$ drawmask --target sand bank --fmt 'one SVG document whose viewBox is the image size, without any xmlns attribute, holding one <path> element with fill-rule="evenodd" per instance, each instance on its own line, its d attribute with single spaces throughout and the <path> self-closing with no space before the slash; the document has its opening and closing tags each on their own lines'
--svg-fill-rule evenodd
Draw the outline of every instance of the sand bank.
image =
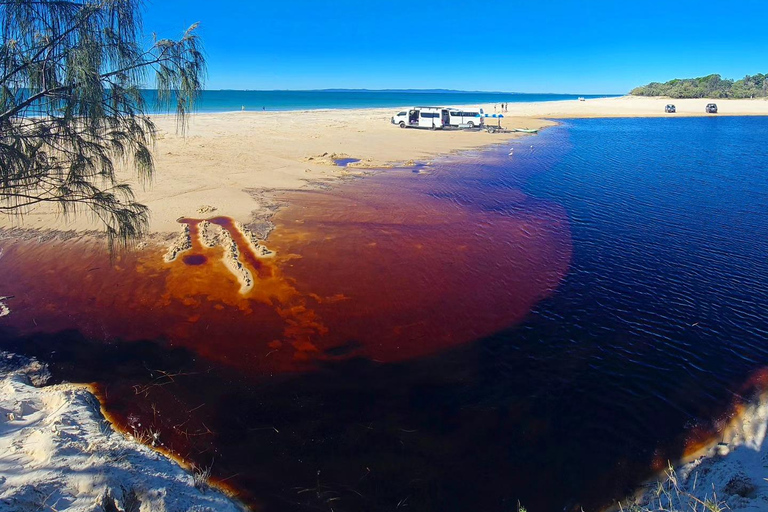
<svg viewBox="0 0 768 512">
<path fill-rule="evenodd" d="M 507 115 L 518 117 L 548 118 L 553 119 L 582 118 L 637 117 L 662 117 L 725 116 L 729 115 L 742 116 L 768 116 L 768 99 L 756 99 L 731 100 L 723 99 L 672 99 L 664 97 L 646 97 L 624 96 L 620 97 L 589 99 L 584 101 L 572 100 L 545 102 L 510 103 Z M 715 103 L 718 107 L 719 114 L 707 114 L 704 110 L 707 103 Z M 665 114 L 664 107 L 668 104 L 675 104 L 677 113 L 673 114 Z M 494 105 L 484 105 L 486 112 L 493 113 Z"/>
<path fill-rule="evenodd" d="M 48 510 L 66 511 L 121 510 L 139 512 L 157 511 L 238 512 L 245 509 L 225 495 L 183 469 L 176 462 L 114 430 L 101 414 L 98 400 L 84 385 L 64 384 L 40 387 L 48 378 L 47 370 L 37 362 L 0 351 L 0 487 L 0 509 L 17 512 Z"/>
<path fill-rule="evenodd" d="M 768 392 L 763 391 L 748 403 L 735 405 L 719 436 L 690 452 L 675 467 L 671 466 L 657 477 L 640 486 L 635 495 L 622 504 L 609 507 L 606 512 L 631 510 L 639 512 L 661 510 L 699 510 L 702 503 L 709 502 L 720 506 L 717 510 L 756 512 L 768 509 L 768 483 L 766 467 L 768 463 L 768 444 L 765 437 L 768 432 Z"/>
<path fill-rule="evenodd" d="M 178 218 L 199 216 L 202 211 L 216 211 L 247 225 L 254 225 L 272 212 L 262 192 L 270 190 L 295 190 L 365 173 L 366 169 L 428 161 L 438 155 L 481 147 L 522 136 L 518 134 L 490 134 L 483 131 L 440 131 L 400 129 L 388 121 L 401 108 L 322 110 L 282 112 L 239 112 L 195 115 L 191 118 L 186 138 L 177 135 L 174 117 L 155 116 L 159 134 L 154 153 L 157 173 L 150 186 L 143 188 L 126 172 L 123 179 L 134 185 L 138 200 L 151 209 L 151 232 L 179 232 Z M 721 115 L 768 115 L 768 100 L 672 100 L 663 98 L 618 97 L 611 98 L 546 102 L 511 103 L 501 125 L 508 128 L 540 128 L 555 124 L 543 118 L 704 116 L 704 106 L 711 101 L 718 103 Z M 23 218 L 0 215 L 0 228 L 48 229 L 81 231 L 102 229 L 87 214 L 63 218 L 49 207 L 31 209 Z M 361 160 L 348 167 L 333 166 L 334 157 Z M 664 105 L 671 102 L 677 105 L 677 115 L 664 114 Z M 501 113 L 500 105 L 481 105 L 487 113 Z"/>
<path fill-rule="evenodd" d="M 198 479 L 167 457 L 114 430 L 101 414 L 98 400 L 84 385 L 64 384 L 42 387 L 49 376 L 45 367 L 32 360 L 2 352 L 0 358 L 0 509 L 13 511 L 57 510 L 61 511 L 120 510 L 143 512 L 152 510 L 175 511 L 239 512 L 246 509 L 227 496 Z"/>
<path fill-rule="evenodd" d="M 200 217 L 199 210 L 215 211 L 248 225 L 272 212 L 260 192 L 267 190 L 295 190 L 368 172 L 365 168 L 384 167 L 416 161 L 427 161 L 438 155 L 480 147 L 521 136 L 517 134 L 490 134 L 483 131 L 439 131 L 402 129 L 388 122 L 397 109 L 360 109 L 356 110 L 326 110 L 291 112 L 244 112 L 196 115 L 191 118 L 186 138 L 177 135 L 175 119 L 159 115 L 155 119 L 159 132 L 155 149 L 156 175 L 150 186 L 143 188 L 126 172 L 123 179 L 133 184 L 138 201 L 151 208 L 151 232 L 177 232 L 181 229 L 176 219 Z M 49 206 L 29 210 L 23 218 L 0 215 L 0 228 L 18 227 L 24 229 L 99 230 L 100 226 L 87 215 L 77 215 L 67 219 L 59 217 Z M 505 119 L 505 126 L 538 128 L 553 124 L 550 120 Z M 334 155 L 361 160 L 349 168 L 334 165 L 330 157 Z"/>
</svg>

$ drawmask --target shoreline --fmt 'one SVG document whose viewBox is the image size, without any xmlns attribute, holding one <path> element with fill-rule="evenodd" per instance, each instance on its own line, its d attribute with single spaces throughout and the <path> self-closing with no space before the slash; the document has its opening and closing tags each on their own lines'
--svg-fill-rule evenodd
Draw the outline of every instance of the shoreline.
<svg viewBox="0 0 768 512">
<path fill-rule="evenodd" d="M 149 230 L 150 234 L 179 233 L 178 218 L 194 218 L 203 213 L 228 216 L 245 225 L 260 224 L 272 210 L 269 198 L 264 197 L 265 192 L 302 190 L 335 182 L 340 179 L 363 175 L 373 169 L 408 167 L 430 161 L 436 157 L 504 142 L 521 137 L 522 133 L 490 134 L 484 131 L 403 130 L 389 122 L 392 111 L 379 109 L 370 111 L 357 109 L 300 113 L 270 113 L 201 114 L 191 117 L 185 138 L 177 133 L 173 116 L 153 117 L 158 130 L 154 154 L 156 169 L 152 184 L 144 188 L 129 169 L 120 170 L 119 179 L 133 187 L 137 201 L 148 206 L 151 213 Z M 102 230 L 85 211 L 65 219 L 52 205 L 29 208 L 21 218 L 0 214 L 0 229 L 22 229 L 84 232 Z M 543 128 L 557 123 L 539 119 L 505 118 L 504 125 L 511 127 Z M 336 165 L 332 158 L 351 158 L 359 161 L 346 166 Z"/>
<path fill-rule="evenodd" d="M 679 112 L 669 115 L 662 110 L 666 104 L 696 104 L 719 103 L 723 105 L 738 105 L 737 109 L 732 113 L 720 112 L 718 116 L 768 116 L 768 107 L 751 110 L 744 106 L 753 105 L 768 104 L 768 97 L 764 98 L 737 99 L 727 98 L 673 98 L 665 96 L 640 96 L 626 95 L 620 96 L 587 97 L 583 102 L 575 99 L 563 99 L 525 102 L 509 102 L 507 112 L 498 112 L 509 116 L 534 117 L 546 117 L 550 119 L 631 117 L 708 117 L 713 116 L 703 111 Z M 190 117 L 199 117 L 223 115 L 261 115 L 366 111 L 370 112 L 383 111 L 396 111 L 411 108 L 415 105 L 396 105 L 392 106 L 329 107 L 261 110 L 256 109 L 244 110 L 200 111 L 192 113 Z M 608 110 L 612 102 L 618 105 L 634 102 L 633 109 L 652 103 L 661 105 L 660 112 L 644 112 L 639 110 L 627 111 L 620 113 L 612 113 Z M 447 103 L 434 106 L 449 108 L 462 108 L 466 107 L 483 108 L 487 114 L 493 114 L 494 103 L 466 102 L 468 103 Z M 151 118 L 173 118 L 175 114 L 164 112 L 148 113 Z M 579 106 L 597 105 L 599 110 L 595 112 L 585 108 L 569 108 L 574 105 Z M 544 116 L 540 112 L 551 111 L 551 115 Z M 557 107 L 547 109 L 547 105 Z"/>
<path fill-rule="evenodd" d="M 376 160 L 370 160 L 371 169 L 340 167 L 322 159 L 327 155 L 316 154 L 306 156 L 299 160 L 302 166 L 322 171 L 326 171 L 327 176 L 311 179 L 298 179 L 302 182 L 299 188 L 276 188 L 266 187 L 248 188 L 247 194 L 251 202 L 256 203 L 258 207 L 250 211 L 250 221 L 243 219 L 237 219 L 226 207 L 212 201 L 202 203 L 202 207 L 197 203 L 189 203 L 184 206 L 189 209 L 188 216 L 194 217 L 196 212 L 206 208 L 206 215 L 224 215 L 231 216 L 246 225 L 256 219 L 261 223 L 275 212 L 274 207 L 264 196 L 273 191 L 296 190 L 314 187 L 339 183 L 346 178 L 366 175 L 371 172 L 386 172 L 386 163 L 382 166 L 376 166 Z M 76 227 L 61 231 L 51 231 L 56 228 L 46 227 L 42 229 L 33 226 L 26 226 L 22 228 L 31 238 L 37 234 L 42 238 L 53 236 L 57 233 L 67 236 L 97 235 L 100 233 L 86 230 L 81 231 Z M 467 150 L 483 149 L 493 145 L 497 145 L 522 136 L 520 135 L 513 137 L 505 137 L 495 136 L 483 137 L 483 143 L 476 146 L 462 147 L 455 149 L 450 149 L 441 153 L 431 154 L 430 159 L 441 157 Z M 428 137 L 432 140 L 444 134 L 440 132 L 434 132 L 418 130 L 401 130 L 388 126 L 397 133 L 416 134 L 415 137 Z M 176 231 L 153 231 L 150 240 L 165 240 L 178 234 L 183 225 L 175 223 Z M 647 115 L 617 116 L 603 115 L 594 117 L 671 117 L 675 115 L 657 114 L 649 114 Z M 227 133 L 217 133 L 213 131 L 204 137 L 193 140 L 211 140 L 220 137 L 227 138 Z M 504 118 L 503 123 L 508 119 L 523 120 L 542 121 L 538 118 L 527 118 L 523 116 Z M 198 114 L 197 116 L 209 115 L 215 123 L 220 120 L 221 114 Z M 768 113 L 753 113 L 737 115 L 768 115 Z M 706 449 L 710 451 L 717 449 L 717 445 L 713 445 Z M 240 116 L 241 112 L 235 112 L 229 115 L 235 117 Z M 348 153 L 342 149 L 339 154 L 349 155 L 354 153 Z M 699 464 L 702 458 L 687 464 Z M 661 104 L 670 100 L 664 99 L 657 99 Z M 703 114 L 690 114 L 690 116 L 708 116 Z M 690 117 L 685 114 L 678 114 L 677 117 Z M 718 455 L 713 452 L 713 454 L 709 454 L 709 459 Z M 5 231 L 4 227 L 0 223 L 0 232 Z M 225 123 L 224 128 L 232 128 Z M 471 135 L 485 135 L 483 134 L 471 133 Z M 162 173 L 162 169 L 158 169 L 158 174 Z M 570 117 L 560 117 L 560 119 L 567 119 Z M 556 124 L 551 123 L 542 128 Z M 728 114 L 717 114 L 722 117 Z M 750 101 L 765 101 L 763 100 L 746 100 Z M 720 103 L 724 100 L 714 100 Z M 178 142 L 178 136 L 173 140 Z M 330 112 L 337 112 L 336 108 Z M 263 115 L 270 115 L 269 111 Z M 1 306 L 3 297 L 0 297 Z M 415 152 L 417 149 L 409 148 Z M 187 140 L 180 143 L 186 144 Z M 766 107 L 768 107 L 768 101 L 766 101 Z M 418 151 L 426 151 L 419 148 Z M 699 101 L 709 101 L 707 100 L 695 100 Z M 371 109 L 377 111 L 382 109 Z M 585 118 L 583 117 L 571 117 L 575 118 Z M 166 121 L 170 122 L 171 117 Z M 208 120 L 198 119 L 202 121 Z"/>
<path fill-rule="evenodd" d="M 234 498 L 227 488 L 209 480 L 204 469 L 190 468 L 162 450 L 160 439 L 150 431 L 142 432 L 148 442 L 141 442 L 135 434 L 119 431 L 105 412 L 98 393 L 91 385 L 64 383 L 49 385 L 50 373 L 45 365 L 26 357 L 0 351 L 0 385 L 3 391 L 0 407 L 3 412 L 0 429 L 0 502 L 17 510 L 55 509 L 61 502 L 68 509 L 143 510 L 147 507 L 170 512 L 183 512 L 191 509 L 203 511 L 244 512 L 249 510 Z"/>
<path fill-rule="evenodd" d="M 697 510 L 692 506 L 708 501 L 730 510 L 756 511 L 763 510 L 768 500 L 768 481 L 766 477 L 765 462 L 768 458 L 768 445 L 765 441 L 768 430 L 768 392 L 764 388 L 765 371 L 760 371 L 750 381 L 749 386 L 755 385 L 758 389 L 754 397 L 747 402 L 734 404 L 724 424 L 703 444 L 694 446 L 676 462 L 667 461 L 667 468 L 638 485 L 633 493 L 623 500 L 603 508 L 601 512 L 618 512 L 624 510 L 647 512 L 663 509 Z"/>
<path fill-rule="evenodd" d="M 167 114 L 151 116 L 157 127 L 157 138 L 154 151 L 156 170 L 152 183 L 144 188 L 129 169 L 119 171 L 118 179 L 133 186 L 138 201 L 151 209 L 149 233 L 178 233 L 180 227 L 176 219 L 196 217 L 200 209 L 231 217 L 245 225 L 260 224 L 271 209 L 263 192 L 300 190 L 324 185 L 346 177 L 363 175 L 369 169 L 383 169 L 425 163 L 437 157 L 467 150 L 478 149 L 522 137 L 522 133 L 490 134 L 484 131 L 400 129 L 390 123 L 390 117 L 402 108 L 330 109 L 287 111 L 253 111 L 221 113 L 202 113 L 191 115 L 185 137 L 177 134 L 175 118 Z M 768 116 L 768 99 L 728 100 L 655 98 L 625 96 L 592 99 L 510 103 L 501 122 L 502 127 L 540 129 L 557 124 L 558 119 L 647 117 L 660 118 L 743 115 Z M 87 213 L 64 218 L 53 206 L 38 206 L 25 212 L 23 218 L 0 215 L 0 229 L 13 228 L 84 232 L 102 229 Z M 332 156 L 360 160 L 347 167 L 333 165 Z M 704 107 L 710 101 L 720 105 L 720 114 L 705 114 Z M 669 102 L 677 104 L 677 114 L 663 114 L 664 105 Z M 468 104 L 494 114 L 494 104 Z M 496 124 L 498 119 L 486 118 L 486 124 Z"/>
<path fill-rule="evenodd" d="M 566 100 L 576 100 L 581 97 L 592 99 L 619 97 L 623 94 L 611 93 L 533 93 L 433 90 L 246 90 L 227 89 L 223 90 L 207 89 L 202 91 L 197 103 L 197 113 L 202 114 L 206 113 L 215 114 L 237 112 L 285 112 L 331 110 L 349 110 L 379 108 L 397 109 L 404 106 L 423 105 L 474 105 L 478 104 L 547 102 Z M 148 106 L 154 104 L 154 91 L 150 89 L 142 91 Z M 150 107 L 149 116 L 168 113 L 166 109 Z"/>
</svg>

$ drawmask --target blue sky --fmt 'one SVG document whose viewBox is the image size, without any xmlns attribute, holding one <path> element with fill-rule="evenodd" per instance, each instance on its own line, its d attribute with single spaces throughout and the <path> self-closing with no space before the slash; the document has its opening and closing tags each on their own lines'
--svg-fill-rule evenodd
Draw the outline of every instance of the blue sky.
<svg viewBox="0 0 768 512">
<path fill-rule="evenodd" d="M 485 0 L 260 0 L 239 2 L 232 0 L 147 0 L 144 16 L 145 30 L 166 37 L 178 37 L 185 27 L 198 21 L 208 60 L 208 89 L 429 88 L 567 93 L 621 93 L 646 82 L 719 73 L 728 79 L 768 71 L 768 36 L 765 31 L 768 1 L 743 0 L 735 4 L 709 1 L 597 1 L 547 0 L 543 1 Z"/>
</svg>

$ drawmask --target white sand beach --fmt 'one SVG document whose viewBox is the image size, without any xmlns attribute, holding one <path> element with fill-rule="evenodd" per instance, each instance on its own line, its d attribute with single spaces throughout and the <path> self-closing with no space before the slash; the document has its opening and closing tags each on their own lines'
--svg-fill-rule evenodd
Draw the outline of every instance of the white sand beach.
<svg viewBox="0 0 768 512">
<path fill-rule="evenodd" d="M 401 109 L 373 109 L 327 110 L 198 114 L 191 117 L 186 137 L 177 134 L 175 119 L 168 116 L 155 116 L 159 134 L 155 150 L 156 174 L 152 183 L 144 189 L 126 171 L 125 180 L 133 183 L 139 201 L 151 208 L 151 232 L 175 232 L 179 230 L 176 218 L 199 215 L 198 210 L 229 216 L 244 224 L 264 213 L 265 203 L 259 199 L 259 191 L 297 189 L 367 172 L 368 168 L 410 164 L 414 161 L 428 161 L 436 156 L 505 142 L 522 134 L 491 134 L 484 131 L 401 129 L 390 123 L 390 117 Z M 710 101 L 718 103 L 721 115 L 768 115 L 768 100 L 675 100 L 624 96 L 612 98 L 510 104 L 501 125 L 507 128 L 541 128 L 555 124 L 551 119 L 595 117 L 634 117 L 705 116 L 704 107 Z M 62 218 L 52 207 L 37 207 L 22 217 L 0 216 L 0 228 L 18 227 L 27 229 L 98 230 L 100 226 L 85 215 Z M 333 165 L 332 157 L 360 159 L 346 169 Z M 664 105 L 670 102 L 677 104 L 677 114 L 664 114 Z M 488 113 L 494 113 L 495 105 L 479 105 Z"/>
<path fill-rule="evenodd" d="M 231 498 L 182 468 L 178 463 L 138 442 L 130 436 L 115 431 L 101 414 L 98 400 L 85 385 L 63 384 L 41 387 L 48 377 L 47 370 L 37 362 L 0 351 L 0 509 L 26 512 L 66 510 L 71 512 L 103 510 L 118 510 L 128 512 L 238 512 L 246 509 Z"/>
<path fill-rule="evenodd" d="M 682 461 L 640 487 L 635 496 L 628 499 L 621 507 L 617 505 L 610 507 L 609 511 L 630 510 L 725 510 L 749 512 L 756 512 L 768 509 L 768 481 L 766 467 L 768 463 L 768 444 L 765 439 L 768 428 L 768 394 L 764 393 L 748 404 L 738 406 L 722 432 L 721 437 L 689 455 Z M 706 502 L 718 505 L 722 508 L 700 508 Z M 688 503 L 692 508 L 680 508 L 680 503 Z M 644 508 L 632 509 L 633 505 Z"/>
<path fill-rule="evenodd" d="M 427 161 L 439 155 L 505 141 L 521 134 L 490 134 L 483 131 L 437 131 L 399 128 L 388 121 L 396 109 L 359 109 L 355 110 L 325 110 L 290 112 L 245 112 L 196 115 L 192 117 L 185 138 L 177 133 L 175 119 L 167 115 L 154 118 L 159 131 L 155 152 L 156 172 L 153 182 L 144 189 L 127 171 L 124 179 L 133 184 L 138 201 L 151 208 L 151 232 L 174 232 L 180 230 L 176 220 L 181 216 L 198 217 L 200 209 L 231 217 L 244 224 L 261 213 L 264 205 L 258 198 L 258 192 L 265 190 L 293 190 L 367 172 L 367 168 L 410 164 L 414 161 Z M 29 211 L 22 217 L 0 216 L 0 228 L 19 227 L 27 229 L 98 230 L 100 226 L 85 215 L 61 218 L 54 208 L 42 206 Z M 526 118 L 506 118 L 504 126 L 538 128 L 554 124 L 550 121 Z M 331 157 L 362 160 L 346 169 L 335 165 Z"/>
<path fill-rule="evenodd" d="M 671 117 L 738 116 L 768 116 L 768 99 L 675 99 L 659 97 L 622 96 L 620 97 L 589 99 L 582 101 L 575 100 L 531 103 L 510 103 L 508 115 L 516 116 L 561 119 L 576 118 L 644 117 Z M 715 103 L 718 107 L 718 114 L 707 114 L 704 107 L 709 103 Z M 668 104 L 676 105 L 676 114 L 666 114 L 663 107 Z M 492 113 L 493 105 L 489 105 Z"/>
</svg>

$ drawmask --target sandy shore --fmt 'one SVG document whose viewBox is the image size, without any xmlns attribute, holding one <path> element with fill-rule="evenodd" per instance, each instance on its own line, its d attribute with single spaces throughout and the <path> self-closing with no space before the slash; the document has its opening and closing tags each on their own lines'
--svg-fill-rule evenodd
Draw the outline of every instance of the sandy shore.
<svg viewBox="0 0 768 512">
<path fill-rule="evenodd" d="M 438 155 L 499 143 L 520 135 L 487 133 L 483 131 L 440 131 L 400 129 L 388 121 L 400 108 L 325 110 L 282 112 L 241 112 L 195 115 L 191 120 L 186 138 L 178 136 L 174 119 L 167 116 L 156 116 L 159 135 L 155 150 L 156 178 L 146 190 L 125 174 L 126 181 L 133 182 L 138 201 L 151 208 L 151 232 L 178 232 L 178 217 L 206 214 L 226 215 L 246 224 L 269 213 L 261 191 L 275 189 L 296 189 L 365 172 L 367 168 L 406 164 L 413 161 L 427 161 Z M 677 105 L 677 116 L 704 115 L 704 107 L 710 100 L 670 100 L 663 98 L 619 97 L 615 98 L 510 104 L 501 125 L 508 128 L 540 128 L 555 124 L 543 118 L 621 117 L 664 116 L 663 106 L 670 101 Z M 101 229 L 86 214 L 63 219 L 51 208 L 39 207 L 28 212 L 23 218 L 0 215 L 0 228 L 16 227 L 39 229 L 78 230 Z M 768 115 L 768 100 L 712 100 L 718 103 L 721 115 Z M 333 165 L 332 156 L 361 159 L 349 169 Z M 501 112 L 500 106 L 482 105 L 487 113 Z"/>
<path fill-rule="evenodd" d="M 208 485 L 206 480 L 182 469 L 176 462 L 112 428 L 102 415 L 98 401 L 85 385 L 65 384 L 40 387 L 48 378 L 47 369 L 33 360 L 0 351 L 0 509 L 18 512 L 67 510 L 72 512 L 101 510 L 187 512 L 242 512 L 244 507 L 220 491 Z M 148 430 L 142 433 L 147 444 L 161 445 L 163 440 Z"/>
<path fill-rule="evenodd" d="M 509 115 L 527 117 L 552 118 L 558 119 L 577 118 L 642 117 L 674 117 L 713 116 L 704 112 L 705 106 L 710 102 L 718 105 L 719 116 L 768 116 L 768 100 L 764 99 L 727 100 L 721 99 L 673 99 L 661 97 L 654 98 L 646 97 L 623 96 L 622 97 L 591 99 L 584 101 L 563 101 L 510 104 Z M 668 104 L 676 105 L 676 114 L 665 114 L 664 107 Z"/>
<path fill-rule="evenodd" d="M 292 190 L 367 172 L 365 168 L 407 164 L 411 161 L 427 161 L 438 155 L 498 143 L 519 135 L 487 133 L 483 131 L 440 131 L 401 129 L 389 122 L 394 109 L 362 109 L 289 112 L 198 114 L 191 119 L 186 138 L 178 136 L 174 119 L 166 116 L 155 117 L 160 132 L 155 150 L 156 175 L 151 186 L 144 189 L 126 174 L 125 179 L 134 186 L 138 201 L 151 209 L 151 232 L 178 232 L 180 227 L 176 220 L 181 217 L 225 215 L 246 224 L 265 213 L 265 202 L 259 192 L 274 189 Z M 0 227 L 18 227 L 28 229 L 88 230 L 100 228 L 86 214 L 63 220 L 51 208 L 40 207 L 28 212 L 23 218 L 0 216 Z M 550 121 L 525 118 L 509 118 L 504 121 L 505 126 L 538 128 L 554 124 Z M 334 165 L 332 156 L 360 159 L 356 167 L 345 168 Z"/>
<path fill-rule="evenodd" d="M 710 510 L 699 506 L 706 502 L 719 505 L 718 510 L 756 512 L 768 509 L 768 483 L 766 468 L 768 461 L 768 444 L 765 439 L 768 428 L 768 395 L 764 392 L 748 403 L 735 407 L 719 438 L 711 441 L 687 456 L 675 466 L 671 467 L 655 478 L 640 486 L 634 496 L 625 500 L 622 505 L 616 504 L 608 508 L 603 512 L 615 512 L 630 510 L 638 512 L 649 512 L 659 510 Z"/>
</svg>

